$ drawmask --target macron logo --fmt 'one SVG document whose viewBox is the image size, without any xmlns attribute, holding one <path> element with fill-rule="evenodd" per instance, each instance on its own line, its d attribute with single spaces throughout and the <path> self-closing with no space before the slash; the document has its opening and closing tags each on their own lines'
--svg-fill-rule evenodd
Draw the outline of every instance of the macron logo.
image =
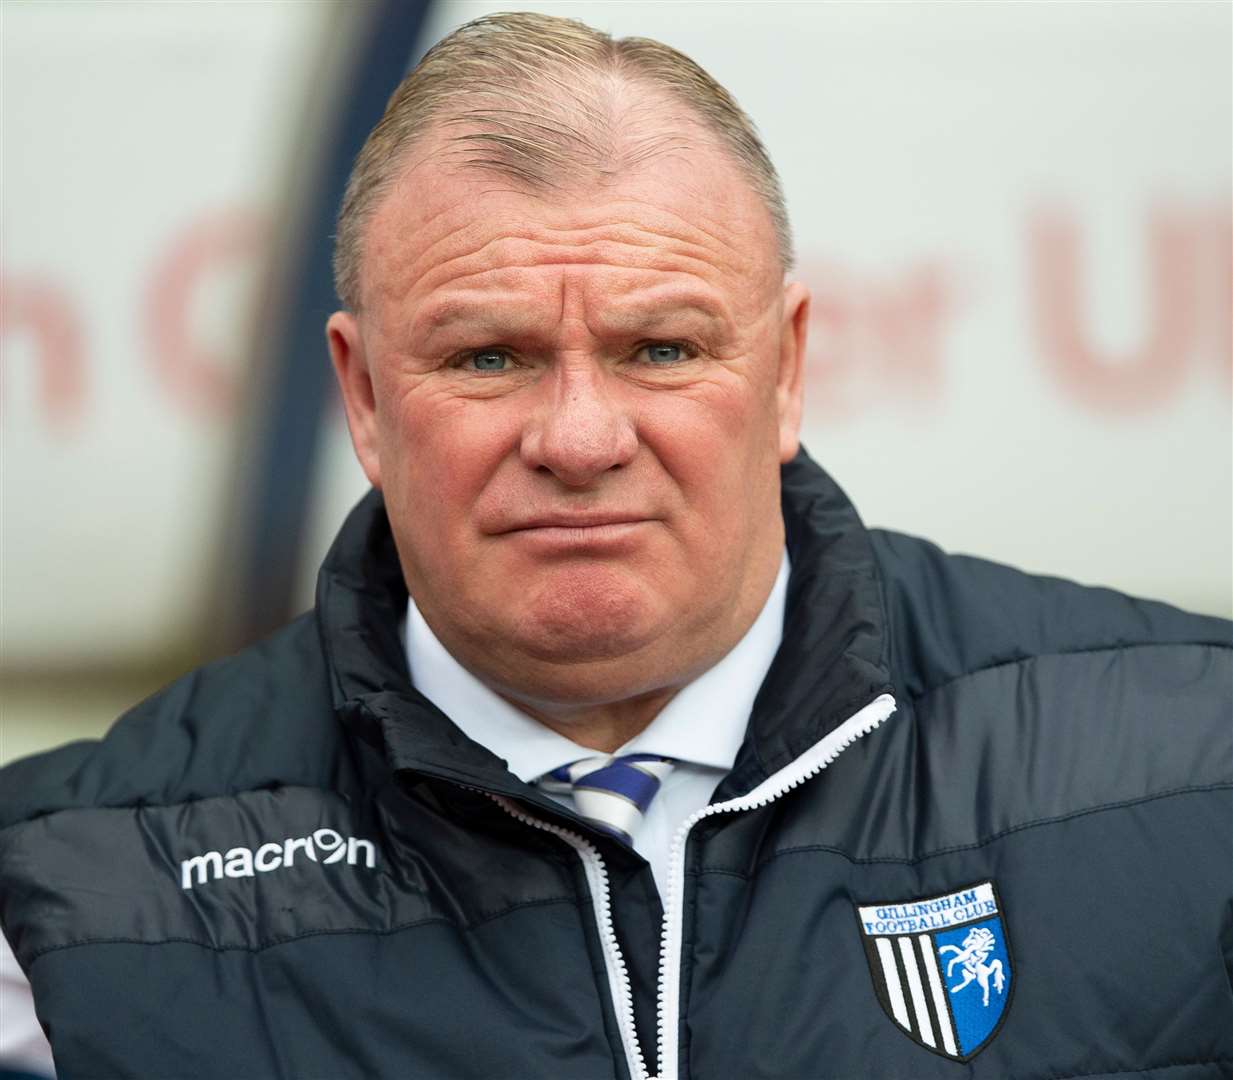
<svg viewBox="0 0 1233 1080">
<path fill-rule="evenodd" d="M 368 840 L 346 837 L 331 828 L 319 828 L 309 836 L 262 844 L 255 849 L 236 847 L 225 852 L 211 851 L 181 861 L 181 889 L 188 890 L 199 884 L 224 877 L 235 878 L 249 877 L 294 865 L 297 852 L 301 852 L 306 859 L 328 865 L 344 862 L 350 866 L 359 865 L 362 857 L 364 866 L 370 869 L 376 866 L 375 844 Z"/>
</svg>

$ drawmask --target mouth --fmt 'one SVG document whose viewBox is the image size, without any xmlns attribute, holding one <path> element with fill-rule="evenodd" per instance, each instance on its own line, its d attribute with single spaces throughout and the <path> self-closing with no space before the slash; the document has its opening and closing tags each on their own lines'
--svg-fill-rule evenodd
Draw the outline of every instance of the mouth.
<svg viewBox="0 0 1233 1080">
<path fill-rule="evenodd" d="M 654 523 L 654 519 L 623 512 L 588 512 L 564 514 L 545 514 L 522 520 L 501 532 L 504 537 L 546 554 L 618 554 L 632 551 L 643 542 L 648 527 Z"/>
<path fill-rule="evenodd" d="M 546 514 L 521 521 L 502 531 L 508 533 L 514 533 L 542 530 L 587 531 L 647 523 L 650 519 L 635 514 L 607 512 L 586 512 L 588 513 Z"/>
</svg>

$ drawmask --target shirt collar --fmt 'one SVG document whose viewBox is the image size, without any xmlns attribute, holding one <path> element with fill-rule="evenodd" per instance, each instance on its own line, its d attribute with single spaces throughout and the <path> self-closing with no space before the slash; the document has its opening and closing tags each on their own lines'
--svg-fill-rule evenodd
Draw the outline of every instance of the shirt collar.
<svg viewBox="0 0 1233 1080">
<path fill-rule="evenodd" d="M 709 670 L 681 689 L 648 726 L 617 753 L 651 753 L 726 772 L 731 769 L 743 739 L 754 700 L 781 642 L 789 569 L 786 550 L 775 583 L 758 617 L 738 644 Z M 511 773 L 527 783 L 558 767 L 595 754 L 549 728 L 511 705 L 458 663 L 433 634 L 412 599 L 408 598 L 404 640 L 412 683 L 469 737 L 506 761 Z"/>
</svg>

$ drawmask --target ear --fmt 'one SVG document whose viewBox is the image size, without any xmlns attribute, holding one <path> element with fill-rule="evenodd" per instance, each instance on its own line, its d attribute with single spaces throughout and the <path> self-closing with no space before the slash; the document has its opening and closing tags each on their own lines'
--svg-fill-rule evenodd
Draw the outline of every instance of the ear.
<svg viewBox="0 0 1233 1080">
<path fill-rule="evenodd" d="M 362 335 L 357 317 L 349 311 L 337 311 L 327 321 L 327 340 L 333 365 L 342 395 L 349 429 L 355 453 L 368 480 L 377 489 L 381 489 L 381 478 L 374 392 Z"/>
<path fill-rule="evenodd" d="M 800 444 L 799 436 L 803 403 L 804 366 L 810 306 L 810 293 L 806 286 L 797 281 L 784 286 L 783 311 L 780 333 L 780 350 L 777 380 L 777 400 L 781 463 L 787 463 L 796 455 Z"/>
</svg>

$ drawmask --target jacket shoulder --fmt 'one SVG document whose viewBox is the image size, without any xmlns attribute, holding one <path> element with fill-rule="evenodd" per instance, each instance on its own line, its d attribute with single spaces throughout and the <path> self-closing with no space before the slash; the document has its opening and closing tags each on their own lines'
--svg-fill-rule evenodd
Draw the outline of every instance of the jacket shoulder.
<svg viewBox="0 0 1233 1080">
<path fill-rule="evenodd" d="M 926 540 L 875 528 L 869 534 L 881 575 L 891 642 L 892 665 L 902 689 L 915 699 L 966 675 L 1043 655 L 1074 654 L 1147 646 L 1184 646 L 1233 649 L 1233 623 L 1221 618 L 1192 614 L 1162 602 L 1135 598 L 1107 588 L 1085 586 L 1058 578 L 1031 574 L 981 558 L 949 554 Z"/>
<path fill-rule="evenodd" d="M 331 774 L 338 738 L 326 670 L 314 620 L 307 614 L 247 649 L 183 675 L 121 716 L 101 740 L 83 740 L 11 763 L 0 771 L 0 828 L 64 809 L 167 805 L 293 783 L 315 785 Z"/>
</svg>

